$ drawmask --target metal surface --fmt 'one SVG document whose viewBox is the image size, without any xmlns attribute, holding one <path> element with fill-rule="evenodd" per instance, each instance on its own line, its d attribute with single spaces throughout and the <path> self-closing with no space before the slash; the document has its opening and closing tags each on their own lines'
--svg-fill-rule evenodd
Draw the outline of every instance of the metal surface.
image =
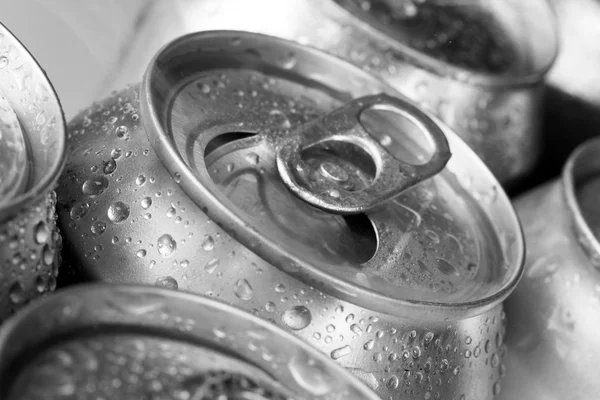
<svg viewBox="0 0 600 400">
<path fill-rule="evenodd" d="M 540 154 L 543 77 L 552 65 L 557 53 L 557 36 L 553 14 L 546 0 L 523 1 L 519 0 L 451 2 L 436 1 L 292 0 L 284 2 L 277 0 L 242 1 L 238 0 L 180 0 L 177 4 L 182 12 L 177 23 L 169 23 L 164 11 L 149 24 L 116 80 L 122 82 L 133 82 L 155 50 L 164 43 L 180 35 L 199 30 L 224 29 L 244 30 L 277 36 L 319 48 L 337 55 L 381 77 L 402 93 L 432 110 L 474 148 L 502 183 L 511 187 L 532 170 Z M 156 25 L 169 27 L 157 33 Z"/>
<path fill-rule="evenodd" d="M 379 399 L 373 392 L 317 350 L 272 324 L 240 310 L 214 300 L 161 288 L 113 285 L 93 285 L 67 289 L 29 307 L 5 325 L 0 333 L 0 396 L 4 399 L 107 399 L 241 399 L 272 400 L 295 399 L 350 400 Z"/>
<path fill-rule="evenodd" d="M 597 333 L 600 328 L 600 280 L 597 272 L 600 267 L 600 245 L 598 241 L 599 217 L 600 140 L 596 139 L 579 146 L 564 167 L 562 178 L 534 190 L 518 199 L 515 204 L 522 221 L 527 242 L 527 259 L 524 276 L 514 293 L 505 302 L 506 311 L 511 323 L 508 327 L 507 340 L 509 351 L 507 359 L 508 373 L 502 399 L 524 398 L 538 400 L 570 399 L 574 400 L 590 398 L 600 391 L 600 383 L 596 371 L 600 345 Z"/>
<path fill-rule="evenodd" d="M 0 25 L 0 121 L 0 261 L 0 322 L 30 300 L 54 289 L 60 260 L 61 239 L 56 226 L 55 202 L 56 198 L 52 189 L 65 163 L 66 141 L 66 126 L 59 102 L 43 71 L 26 49 L 4 26 Z"/>
<path fill-rule="evenodd" d="M 59 219 L 64 230 L 69 269 L 79 277 L 110 282 L 132 282 L 172 286 L 217 298 L 248 310 L 289 329 L 355 373 L 386 398 L 458 397 L 491 398 L 500 385 L 504 321 L 500 304 L 520 277 L 524 249 L 519 225 L 510 203 L 489 171 L 464 142 L 434 116 L 425 114 L 444 132 L 453 155 L 444 170 L 378 208 L 361 215 L 346 217 L 314 208 L 290 192 L 282 180 L 276 164 L 278 139 L 284 142 L 298 129 L 358 98 L 383 92 L 411 103 L 367 73 L 343 61 L 307 47 L 264 36 L 238 32 L 208 32 L 185 36 L 163 49 L 148 69 L 140 95 L 137 86 L 121 92 L 85 111 L 70 123 L 70 162 L 60 185 Z M 370 114 L 361 122 L 373 134 L 384 133 L 390 136 L 379 141 L 388 151 L 403 160 L 427 160 L 426 136 L 383 116 Z M 345 164 L 364 166 L 360 151 L 340 164 L 340 154 L 323 150 L 305 153 L 307 163 L 325 175 L 344 179 Z"/>
<path fill-rule="evenodd" d="M 393 97 L 382 94 L 357 99 L 326 115 L 309 122 L 290 133 L 279 146 L 277 153 L 277 165 L 282 181 L 290 191 L 309 204 L 318 208 L 338 214 L 356 214 L 374 209 L 393 199 L 406 190 L 440 172 L 445 166 L 451 155 L 444 134 L 438 126 L 414 105 Z M 385 148 L 385 141 L 382 145 L 376 134 L 372 134 L 360 123 L 361 115 L 367 110 L 376 110 L 398 114 L 402 118 L 409 120 L 423 133 L 427 135 L 433 146 L 429 159 L 417 165 L 405 162 Z M 363 151 L 375 167 L 372 179 L 348 180 L 347 176 L 365 175 L 370 168 L 362 166 L 357 160 L 342 162 L 340 160 L 351 158 L 354 151 Z M 336 160 L 326 161 L 319 160 L 315 163 L 306 163 L 304 154 L 319 147 L 325 147 L 324 151 L 337 153 Z M 339 147 L 353 146 L 351 151 L 342 151 Z M 393 136 L 397 128 L 386 134 Z M 353 164 L 360 164 L 356 168 Z"/>
<path fill-rule="evenodd" d="M 555 64 L 548 74 L 543 126 L 544 138 L 544 145 L 539 167 L 533 178 L 525 187 L 526 189 L 559 176 L 566 160 L 578 145 L 589 139 L 597 136 L 600 123 L 600 47 L 596 38 L 600 33 L 600 0 L 550 0 L 549 3 L 554 7 L 559 30 L 560 52 Z"/>
</svg>

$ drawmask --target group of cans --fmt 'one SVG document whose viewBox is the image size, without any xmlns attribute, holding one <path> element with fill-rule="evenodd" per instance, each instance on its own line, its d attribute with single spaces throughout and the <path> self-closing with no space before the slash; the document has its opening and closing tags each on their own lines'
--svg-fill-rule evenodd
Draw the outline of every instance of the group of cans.
<svg viewBox="0 0 600 400">
<path fill-rule="evenodd" d="M 600 357 L 600 242 L 600 138 L 581 144 L 565 164 L 562 176 L 511 201 L 507 195 L 533 171 L 541 154 L 544 77 L 559 53 L 554 13 L 546 0 L 467 1 L 410 0 L 195 0 L 193 17 L 198 27 L 163 46 L 148 63 L 142 81 L 86 108 L 67 125 L 56 94 L 40 66 L 10 32 L 0 25 L 0 277 L 0 399 L 182 399 L 345 399 L 401 400 L 584 399 L 600 391 L 594 365 Z"/>
</svg>

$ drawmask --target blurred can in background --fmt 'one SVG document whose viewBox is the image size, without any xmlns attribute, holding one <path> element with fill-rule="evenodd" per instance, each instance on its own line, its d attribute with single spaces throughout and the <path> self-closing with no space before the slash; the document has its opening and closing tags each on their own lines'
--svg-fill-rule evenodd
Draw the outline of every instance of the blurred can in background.
<svg viewBox="0 0 600 400">
<path fill-rule="evenodd" d="M 562 177 L 527 193 L 516 200 L 515 206 L 523 224 L 527 246 L 527 255 L 524 275 L 517 288 L 504 304 L 510 323 L 507 329 L 507 380 L 501 399 L 533 399 L 537 400 L 586 399 L 600 392 L 600 381 L 595 370 L 600 356 L 600 341 L 598 334 L 600 327 L 600 245 L 600 155 L 600 139 L 594 139 L 581 145 L 572 155 L 564 168 Z"/>
<path fill-rule="evenodd" d="M 66 144 L 66 126 L 60 104 L 53 89 L 44 72 L 24 46 L 4 26 L 0 26 L 0 322 L 6 318 L 30 300 L 55 289 L 60 260 L 61 238 L 56 225 L 54 186 L 65 164 Z"/>
<path fill-rule="evenodd" d="M 320 352 L 279 328 L 250 314 L 214 300 L 170 290 L 149 287 L 96 285 L 66 289 L 29 307 L 8 323 L 0 332 L 0 397 L 7 400 L 110 399 L 179 399 L 200 400 L 223 399 L 273 400 L 303 399 L 328 400 L 378 400 L 374 393 Z"/>
<path fill-rule="evenodd" d="M 181 0 L 174 2 L 156 3 L 140 28 L 135 42 L 128 45 L 129 51 L 112 81 L 110 87 L 120 87 L 136 81 L 157 49 L 168 41 L 182 34 L 201 30 L 222 29 L 244 30 L 277 36 L 322 49 L 339 56 L 384 79 L 402 93 L 432 110 L 467 142 L 485 162 L 503 185 L 513 187 L 533 169 L 540 155 L 542 140 L 541 123 L 545 74 L 552 65 L 557 54 L 557 36 L 554 16 L 546 0 L 471 1 L 415 0 L 294 0 L 283 2 L 276 0 L 242 1 Z"/>
</svg>

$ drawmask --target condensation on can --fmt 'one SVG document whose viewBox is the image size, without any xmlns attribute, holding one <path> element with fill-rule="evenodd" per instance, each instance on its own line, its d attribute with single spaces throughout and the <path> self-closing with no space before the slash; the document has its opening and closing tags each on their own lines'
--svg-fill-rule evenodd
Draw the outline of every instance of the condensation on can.
<svg viewBox="0 0 600 400">
<path fill-rule="evenodd" d="M 0 254 L 0 321 L 4 320 L 31 300 L 55 289 L 58 270 L 61 260 L 60 252 L 62 240 L 56 224 L 56 194 L 52 191 L 65 163 L 66 145 L 66 125 L 59 101 L 44 72 L 27 50 L 4 26 L 0 25 Z"/>
<path fill-rule="evenodd" d="M 369 210 L 362 215 L 345 217 L 318 209 L 290 194 L 280 177 L 273 150 L 278 140 L 292 140 L 315 120 L 381 92 L 414 105 L 381 81 L 348 63 L 311 48 L 262 35 L 221 31 L 188 35 L 165 47 L 148 69 L 142 90 L 135 86 L 117 93 L 82 113 L 70 123 L 71 158 L 59 186 L 59 220 L 65 235 L 66 264 L 77 277 L 98 281 L 143 283 L 193 292 L 234 304 L 295 333 L 354 373 L 385 398 L 492 398 L 498 390 L 503 373 L 505 321 L 501 304 L 519 278 L 524 248 L 517 218 L 499 184 L 474 153 L 448 127 L 426 111 L 406 112 L 402 122 L 367 113 L 361 124 L 390 151 L 420 162 L 423 143 L 407 130 L 384 134 L 388 128 L 430 121 L 444 133 L 453 154 L 445 169 L 382 206 L 387 214 Z M 361 181 L 335 164 L 322 163 L 317 170 L 342 185 Z M 365 154 L 355 151 L 349 161 L 363 160 Z"/>
</svg>

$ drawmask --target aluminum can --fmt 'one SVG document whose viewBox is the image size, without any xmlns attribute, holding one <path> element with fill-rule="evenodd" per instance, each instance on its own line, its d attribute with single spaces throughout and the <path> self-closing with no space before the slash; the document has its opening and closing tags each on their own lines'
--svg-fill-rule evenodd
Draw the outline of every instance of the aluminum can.
<svg viewBox="0 0 600 400">
<path fill-rule="evenodd" d="M 44 72 L 24 46 L 4 26 L 0 25 L 0 266 L 0 323 L 29 300 L 54 289 L 60 261 L 61 238 L 56 226 L 56 214 L 55 210 L 56 196 L 53 189 L 65 163 L 66 145 L 66 125 L 60 104 L 53 89 Z"/>
<path fill-rule="evenodd" d="M 162 288 L 119 285 L 81 285 L 34 303 L 5 325 L 0 333 L 0 396 L 6 400 L 97 399 L 245 399 L 252 400 L 319 399 L 378 400 L 376 394 L 329 358 L 291 334 L 256 316 L 215 300 Z"/>
<path fill-rule="evenodd" d="M 277 38 L 243 32 L 217 31 L 186 35 L 163 48 L 149 66 L 143 82 L 94 105 L 70 122 L 70 160 L 59 186 L 59 220 L 64 232 L 69 269 L 81 279 L 118 283 L 122 282 L 164 285 L 214 297 L 250 311 L 293 332 L 353 372 L 385 399 L 464 398 L 490 399 L 499 389 L 502 367 L 504 320 L 501 303 L 520 277 L 524 245 L 516 215 L 499 184 L 472 150 L 438 119 L 363 70 L 323 52 Z"/>
<path fill-rule="evenodd" d="M 600 123 L 600 73 L 598 69 L 600 62 L 600 46 L 594 38 L 600 33 L 600 0 L 550 0 L 557 19 L 560 44 L 560 52 L 554 65 L 547 75 L 547 92 L 543 126 L 545 138 L 543 154 L 531 185 L 527 189 L 534 187 L 536 183 L 545 182 L 558 176 L 567 159 L 577 146 L 598 134 L 597 128 Z"/>
<path fill-rule="evenodd" d="M 155 7 L 155 18 L 149 18 L 115 80 L 122 83 L 134 82 L 158 47 L 179 35 L 200 30 L 223 29 L 243 30 L 277 36 L 322 49 L 341 57 L 381 77 L 402 93 L 434 112 L 472 146 L 504 186 L 512 188 L 533 169 L 541 153 L 542 137 L 541 125 L 544 85 L 542 80 L 557 56 L 558 42 L 554 16 L 547 0 L 464 0 L 412 0 L 259 0 L 250 2 L 242 0 L 180 0 Z"/>
<path fill-rule="evenodd" d="M 506 302 L 506 311 L 510 319 L 507 335 L 509 347 L 507 382 L 504 399 L 526 398 L 538 400 L 563 399 L 587 399 L 600 391 L 600 381 L 594 371 L 600 354 L 597 332 L 600 325 L 600 280 L 598 276 L 600 265 L 600 209 L 597 202 L 600 191 L 600 140 L 594 139 L 581 145 L 571 156 L 564 168 L 562 177 L 527 193 L 514 203 L 521 218 L 527 242 L 527 259 L 523 279 Z"/>
</svg>

